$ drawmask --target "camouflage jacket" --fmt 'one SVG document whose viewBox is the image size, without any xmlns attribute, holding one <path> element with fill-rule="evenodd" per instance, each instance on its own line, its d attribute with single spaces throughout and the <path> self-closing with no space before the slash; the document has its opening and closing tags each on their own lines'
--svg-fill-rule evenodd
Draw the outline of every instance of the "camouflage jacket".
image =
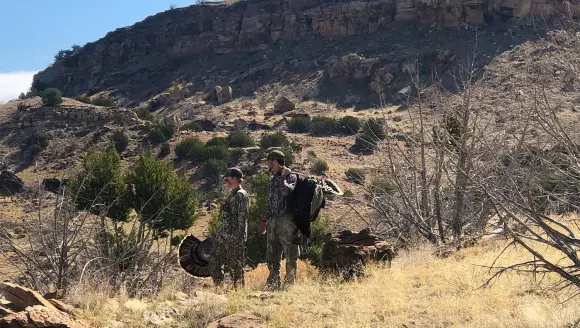
<svg viewBox="0 0 580 328">
<path fill-rule="evenodd" d="M 228 241 L 234 241 L 239 242 L 247 240 L 247 227 L 249 200 L 247 192 L 240 186 L 238 189 L 232 190 L 222 205 L 222 225 L 218 233 L 218 236 L 227 240 Z"/>
<path fill-rule="evenodd" d="M 294 174 L 290 174 L 283 178 L 280 173 L 277 173 L 272 176 L 269 181 L 268 186 L 268 202 L 267 215 L 268 219 L 274 216 L 282 214 L 287 213 L 288 201 L 288 197 L 292 192 L 297 180 L 297 176 Z"/>
</svg>

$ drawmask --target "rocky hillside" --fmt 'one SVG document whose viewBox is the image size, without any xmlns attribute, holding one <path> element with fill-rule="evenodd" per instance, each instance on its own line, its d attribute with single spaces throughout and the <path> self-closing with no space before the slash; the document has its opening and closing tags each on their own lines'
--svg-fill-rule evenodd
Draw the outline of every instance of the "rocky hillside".
<svg viewBox="0 0 580 328">
<path fill-rule="evenodd" d="M 490 2 L 452 2 L 445 5 L 424 3 L 416 6 L 412 1 L 375 0 L 371 1 L 290 1 L 253 0 L 237 2 L 231 5 L 221 4 L 194 5 L 157 14 L 126 28 L 120 28 L 83 47 L 61 52 L 54 64 L 35 76 L 34 81 L 36 87 L 57 87 L 66 96 L 91 95 L 104 92 L 124 106 L 136 106 L 175 86 L 183 88 L 190 97 L 199 92 L 205 93 L 216 85 L 231 85 L 235 97 L 244 96 L 252 97 L 264 87 L 277 83 L 292 85 L 309 84 L 297 96 L 347 104 L 356 103 L 367 107 L 380 104 L 382 95 L 389 101 L 398 101 L 397 92 L 408 86 L 409 67 L 417 60 L 422 73 L 429 74 L 435 69 L 442 75 L 453 60 L 466 57 L 466 40 L 473 45 L 477 37 L 479 47 L 487 58 L 537 36 L 538 31 L 529 23 L 514 19 L 533 13 L 544 13 L 543 4 L 514 1 L 508 3 Z M 366 59 L 360 67 L 351 67 L 352 74 L 339 58 L 353 52 Z M 483 27 L 477 33 L 463 22 Z"/>
</svg>

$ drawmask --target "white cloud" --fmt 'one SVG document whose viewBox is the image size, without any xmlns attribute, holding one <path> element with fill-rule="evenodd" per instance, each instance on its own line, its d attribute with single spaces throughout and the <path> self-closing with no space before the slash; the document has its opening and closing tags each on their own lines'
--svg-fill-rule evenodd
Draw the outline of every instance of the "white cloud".
<svg viewBox="0 0 580 328">
<path fill-rule="evenodd" d="M 19 94 L 22 92 L 26 93 L 30 87 L 32 82 L 33 75 L 37 73 L 36 71 L 25 71 L 21 72 L 0 73 L 0 103 L 6 102 L 13 99 L 18 98 Z"/>
</svg>

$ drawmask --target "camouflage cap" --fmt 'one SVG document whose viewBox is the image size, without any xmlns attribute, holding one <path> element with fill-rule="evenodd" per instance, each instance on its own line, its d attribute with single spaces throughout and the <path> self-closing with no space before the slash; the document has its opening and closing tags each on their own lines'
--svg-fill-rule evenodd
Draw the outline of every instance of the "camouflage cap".
<svg viewBox="0 0 580 328">
<path fill-rule="evenodd" d="M 278 150 L 273 150 L 267 154 L 267 160 L 280 160 L 285 159 L 286 156 L 285 155 L 282 151 Z"/>
</svg>

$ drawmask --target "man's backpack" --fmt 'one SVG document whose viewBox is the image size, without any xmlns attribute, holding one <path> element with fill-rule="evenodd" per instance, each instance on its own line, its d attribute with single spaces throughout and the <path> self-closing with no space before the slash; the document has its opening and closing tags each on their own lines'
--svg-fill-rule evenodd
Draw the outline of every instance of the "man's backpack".
<svg viewBox="0 0 580 328">
<path fill-rule="evenodd" d="M 298 173 L 292 172 L 297 178 L 295 187 L 288 200 L 288 205 L 289 213 L 293 216 L 295 224 L 305 237 L 310 237 L 310 223 L 316 220 L 321 209 L 325 207 L 326 202 L 323 187 L 320 180 L 315 177 L 304 175 Z"/>
</svg>

